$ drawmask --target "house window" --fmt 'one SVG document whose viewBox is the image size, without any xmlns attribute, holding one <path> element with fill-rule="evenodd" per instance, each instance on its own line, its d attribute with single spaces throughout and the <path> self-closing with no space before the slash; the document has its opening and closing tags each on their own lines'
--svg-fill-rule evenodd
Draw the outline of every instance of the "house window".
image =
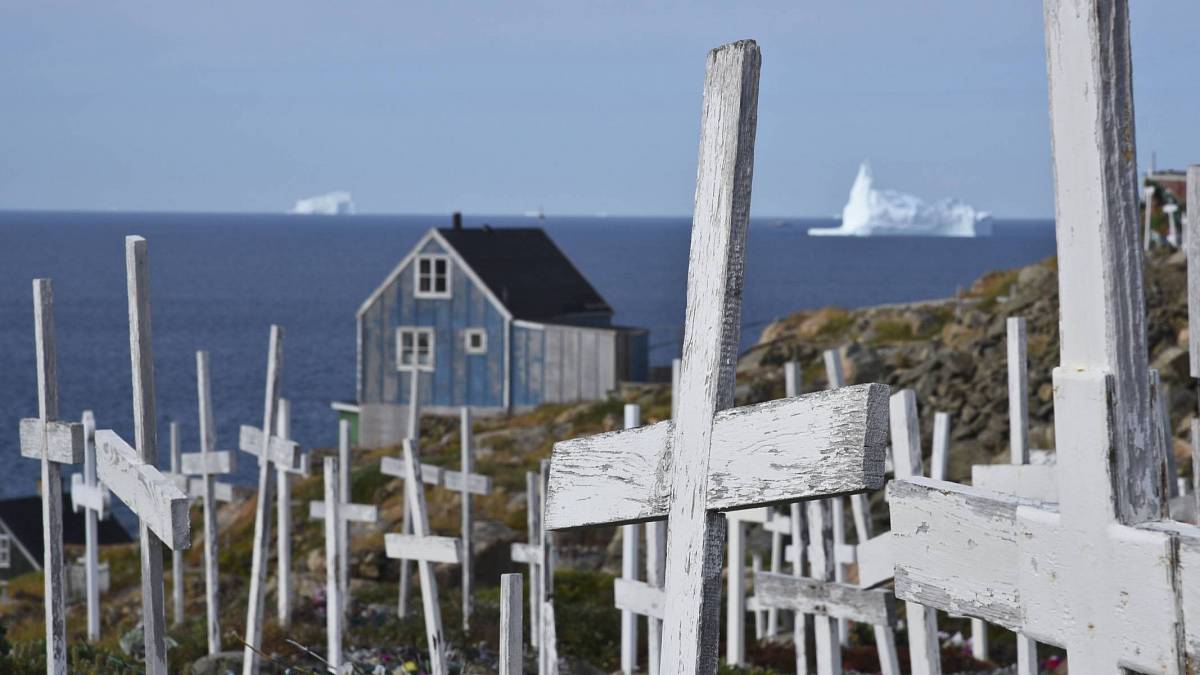
<svg viewBox="0 0 1200 675">
<path fill-rule="evenodd" d="M 449 256 L 438 254 L 417 255 L 415 269 L 415 297 L 422 298 L 451 298 L 450 261 Z"/>
<path fill-rule="evenodd" d="M 476 328 L 473 328 L 464 330 L 464 346 L 467 354 L 485 354 L 487 351 L 487 334 L 484 329 Z"/>
<path fill-rule="evenodd" d="M 422 370 L 434 370 L 435 333 L 433 328 L 402 327 L 397 329 L 397 367 L 401 370 L 411 370 L 415 368 Z"/>
<path fill-rule="evenodd" d="M 0 568 L 7 569 L 11 567 L 11 542 L 10 535 L 6 534 L 0 534 Z"/>
</svg>

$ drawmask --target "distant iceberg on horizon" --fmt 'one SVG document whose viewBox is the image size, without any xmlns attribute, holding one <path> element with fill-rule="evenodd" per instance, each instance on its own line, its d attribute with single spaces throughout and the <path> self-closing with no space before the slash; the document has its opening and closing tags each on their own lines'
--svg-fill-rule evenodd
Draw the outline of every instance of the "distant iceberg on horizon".
<svg viewBox="0 0 1200 675">
<path fill-rule="evenodd" d="M 836 228 L 811 228 L 807 234 L 818 236 L 920 236 L 971 237 L 990 236 L 992 232 L 992 219 L 989 213 L 980 211 L 957 199 L 944 199 L 930 204 L 913 195 L 891 190 L 878 190 L 873 187 L 873 175 L 868 161 L 863 161 L 842 212 L 842 225 Z"/>
<path fill-rule="evenodd" d="M 290 214 L 319 215 L 349 215 L 355 213 L 355 207 L 349 192 L 343 191 L 336 191 L 325 194 L 298 200 L 289 212 Z"/>
</svg>

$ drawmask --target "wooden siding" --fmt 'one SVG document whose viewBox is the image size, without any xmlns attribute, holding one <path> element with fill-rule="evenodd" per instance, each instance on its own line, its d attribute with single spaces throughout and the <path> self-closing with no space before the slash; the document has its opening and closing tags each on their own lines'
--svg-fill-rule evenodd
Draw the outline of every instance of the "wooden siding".
<svg viewBox="0 0 1200 675">
<path fill-rule="evenodd" d="M 517 406 L 531 406 L 540 404 L 592 400 L 601 398 L 618 385 L 618 330 L 520 322 L 513 326 L 512 380 L 513 384 L 512 402 Z"/>
<path fill-rule="evenodd" d="M 414 297 L 413 258 L 389 283 L 362 314 L 360 403 L 406 404 L 409 373 L 396 371 L 396 328 L 402 326 L 432 327 L 436 330 L 434 371 L 420 373 L 421 406 L 456 406 L 463 405 L 497 407 L 504 405 L 504 354 L 506 347 L 504 317 L 487 296 L 486 290 L 475 283 L 455 258 L 450 266 L 452 297 L 448 299 L 419 299 Z M 487 354 L 471 355 L 465 352 L 463 331 L 469 328 L 483 328 L 487 334 Z M 436 241 L 431 239 L 422 246 L 420 253 L 449 253 Z"/>
</svg>

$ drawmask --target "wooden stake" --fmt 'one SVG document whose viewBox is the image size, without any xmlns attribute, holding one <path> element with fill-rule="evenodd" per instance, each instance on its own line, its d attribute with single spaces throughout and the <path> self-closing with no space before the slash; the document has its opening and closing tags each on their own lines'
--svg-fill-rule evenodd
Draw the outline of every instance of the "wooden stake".
<svg viewBox="0 0 1200 675">
<path fill-rule="evenodd" d="M 621 671 L 627 675 L 632 675 L 637 668 L 638 624 L 638 616 L 629 610 L 623 609 L 621 613 Z M 622 579 L 636 581 L 638 577 L 637 570 L 639 559 L 639 524 L 622 525 Z M 641 426 L 640 407 L 636 404 L 626 404 L 624 408 L 624 429 L 630 429 Z"/>
<path fill-rule="evenodd" d="M 172 552 L 173 626 L 181 626 L 184 618 L 184 563 L 182 550 L 173 550 Z M 169 423 L 170 455 L 170 474 L 182 476 L 180 464 L 179 428 L 177 423 L 173 421 Z"/>
<path fill-rule="evenodd" d="M 234 453 L 227 451 L 217 452 L 216 447 L 216 428 L 213 417 L 208 351 L 197 351 L 196 356 L 200 457 L 204 519 L 204 535 L 205 577 L 208 651 L 211 656 L 221 651 L 219 571 L 217 508 L 213 474 L 218 473 L 211 460 L 226 459 L 229 466 L 219 468 L 232 472 Z"/>
<path fill-rule="evenodd" d="M 327 457 L 324 461 L 324 478 L 326 586 L 327 659 L 330 669 L 340 674 L 342 665 L 341 625 L 342 617 L 341 581 L 339 571 L 344 566 L 341 557 L 342 545 L 339 540 L 344 522 L 340 515 L 339 472 L 338 462 L 335 458 Z"/>
<path fill-rule="evenodd" d="M 501 575 L 501 594 L 500 606 L 499 675 L 523 675 L 522 598 L 522 575 L 514 573 Z"/>
</svg>

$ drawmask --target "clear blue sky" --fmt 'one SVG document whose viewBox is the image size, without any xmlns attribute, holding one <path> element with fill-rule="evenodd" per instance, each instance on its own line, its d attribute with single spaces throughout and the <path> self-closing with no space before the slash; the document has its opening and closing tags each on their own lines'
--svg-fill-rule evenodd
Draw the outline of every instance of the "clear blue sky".
<svg viewBox="0 0 1200 675">
<path fill-rule="evenodd" d="M 337 189 L 350 189 L 363 212 L 445 213 L 454 209 L 499 215 L 544 207 L 549 214 L 690 214 L 705 51 L 730 39 L 755 38 L 764 50 L 753 208 L 755 215 L 828 215 L 840 210 L 859 160 L 870 157 L 880 184 L 928 197 L 957 196 L 1001 216 L 1046 216 L 1053 213 L 1040 1 L 1033 0 L 809 1 L 608 3 L 571 0 L 470 4 L 408 0 L 324 2 L 269 0 L 180 3 L 145 0 L 0 0 L 0 208 L 281 211 L 300 197 Z M 1200 161 L 1200 87 L 1196 87 L 1200 1 L 1155 0 L 1132 3 L 1139 160 L 1144 169 L 1156 149 L 1160 168 Z"/>
</svg>

